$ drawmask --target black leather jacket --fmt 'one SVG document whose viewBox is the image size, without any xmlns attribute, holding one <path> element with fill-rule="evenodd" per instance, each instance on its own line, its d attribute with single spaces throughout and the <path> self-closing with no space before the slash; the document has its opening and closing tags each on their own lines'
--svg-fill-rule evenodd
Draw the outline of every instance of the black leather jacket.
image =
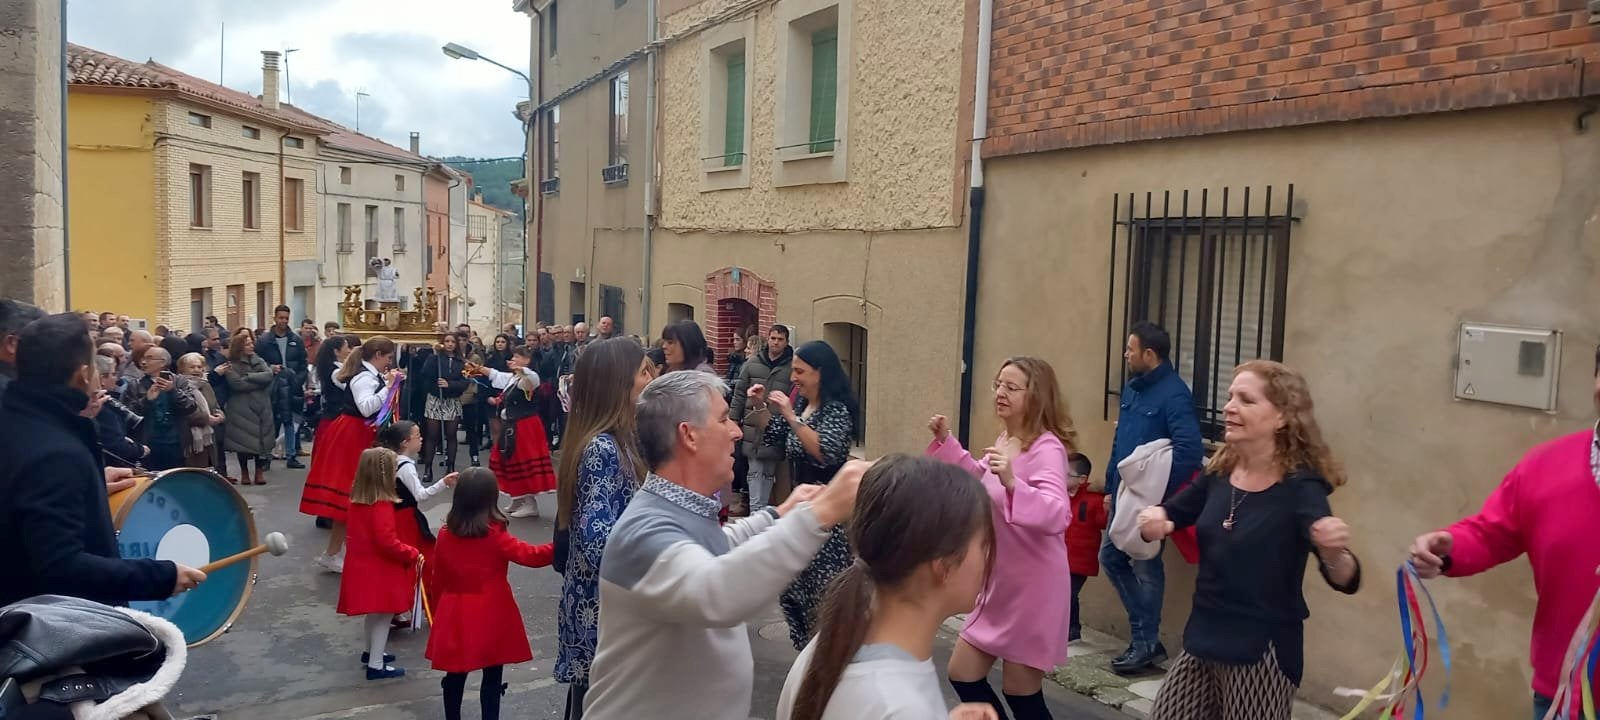
<svg viewBox="0 0 1600 720">
<path fill-rule="evenodd" d="M 167 646 L 149 628 L 127 612 L 87 600 L 56 595 L 40 595 L 0 608 L 0 681 L 13 680 L 22 683 L 44 680 L 38 700 L 23 717 L 50 717 L 49 706 L 61 707 L 80 700 L 105 700 L 153 679 L 169 659 Z M 3 715 L 10 717 L 12 711 L 20 710 L 20 697 L 8 693 Z M 178 647 L 174 655 L 183 657 L 183 648 Z"/>
</svg>

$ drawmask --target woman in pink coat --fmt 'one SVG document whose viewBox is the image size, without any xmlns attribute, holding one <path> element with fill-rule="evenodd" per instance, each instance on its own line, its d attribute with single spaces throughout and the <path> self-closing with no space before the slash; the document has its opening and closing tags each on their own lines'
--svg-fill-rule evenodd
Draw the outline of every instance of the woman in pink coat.
<svg viewBox="0 0 1600 720">
<path fill-rule="evenodd" d="M 1067 555 L 1061 541 L 1071 517 L 1066 483 L 1068 454 L 1073 448 L 1075 434 L 1051 365 L 1034 357 L 1015 357 L 1006 361 L 994 380 L 995 410 L 1005 430 L 979 457 L 969 453 L 950 437 L 946 417 L 934 416 L 928 425 L 934 436 L 927 454 L 959 466 L 980 477 L 992 501 L 995 540 L 990 575 L 963 630 L 947 669 L 952 685 L 962 702 L 989 703 L 1003 719 L 1007 714 L 986 678 L 996 659 L 1003 661 L 1003 693 L 1012 717 L 1023 720 L 1051 717 L 1041 691 L 1043 675 L 1067 659 L 1071 589 Z"/>
</svg>

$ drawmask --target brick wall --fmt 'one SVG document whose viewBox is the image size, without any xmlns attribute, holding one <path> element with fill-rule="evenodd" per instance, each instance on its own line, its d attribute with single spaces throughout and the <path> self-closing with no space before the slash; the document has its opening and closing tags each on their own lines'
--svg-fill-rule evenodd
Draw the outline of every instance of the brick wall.
<svg viewBox="0 0 1600 720">
<path fill-rule="evenodd" d="M 1103 144 L 1374 117 L 1396 116 L 1578 97 L 1600 92 L 1600 67 L 1585 72 L 1585 62 L 1600 59 L 1600 25 L 1591 25 L 1582 0 L 1090 0 L 995 0 L 990 127 L 985 154 L 1004 155 Z"/>
<path fill-rule="evenodd" d="M 743 325 L 748 324 L 748 307 L 755 307 L 758 332 L 763 332 L 776 321 L 776 286 L 746 269 L 739 269 L 739 281 L 734 282 L 734 268 L 724 268 L 708 275 L 705 288 L 705 321 L 701 328 L 707 340 L 716 351 L 718 372 L 727 372 L 727 355 L 733 338 Z"/>
</svg>

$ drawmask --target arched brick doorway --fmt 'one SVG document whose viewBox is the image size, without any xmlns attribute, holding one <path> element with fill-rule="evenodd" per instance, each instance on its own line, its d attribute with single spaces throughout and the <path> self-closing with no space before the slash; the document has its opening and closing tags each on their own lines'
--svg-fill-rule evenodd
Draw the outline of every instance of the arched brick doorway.
<svg viewBox="0 0 1600 720">
<path fill-rule="evenodd" d="M 733 339 L 742 328 L 754 323 L 758 332 L 763 331 L 776 322 L 776 288 L 772 282 L 742 267 L 725 267 L 707 275 L 705 287 L 705 304 L 707 315 L 702 328 L 716 352 L 718 372 L 726 373 L 727 367 L 727 354 Z"/>
</svg>

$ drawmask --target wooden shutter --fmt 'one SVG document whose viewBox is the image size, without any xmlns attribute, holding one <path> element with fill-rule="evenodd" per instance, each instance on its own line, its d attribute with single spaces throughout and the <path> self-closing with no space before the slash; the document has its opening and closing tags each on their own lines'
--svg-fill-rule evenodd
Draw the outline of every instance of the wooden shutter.
<svg viewBox="0 0 1600 720">
<path fill-rule="evenodd" d="M 737 55 L 731 56 L 727 59 L 726 74 L 727 78 L 726 95 L 724 151 L 723 166 L 740 166 L 745 162 L 743 139 L 744 131 L 745 67 L 745 59 L 742 52 Z"/>
<path fill-rule="evenodd" d="M 809 150 L 814 153 L 829 152 L 835 148 L 838 49 L 836 28 L 826 28 L 812 34 L 811 94 L 809 139 L 811 143 Z"/>
</svg>

